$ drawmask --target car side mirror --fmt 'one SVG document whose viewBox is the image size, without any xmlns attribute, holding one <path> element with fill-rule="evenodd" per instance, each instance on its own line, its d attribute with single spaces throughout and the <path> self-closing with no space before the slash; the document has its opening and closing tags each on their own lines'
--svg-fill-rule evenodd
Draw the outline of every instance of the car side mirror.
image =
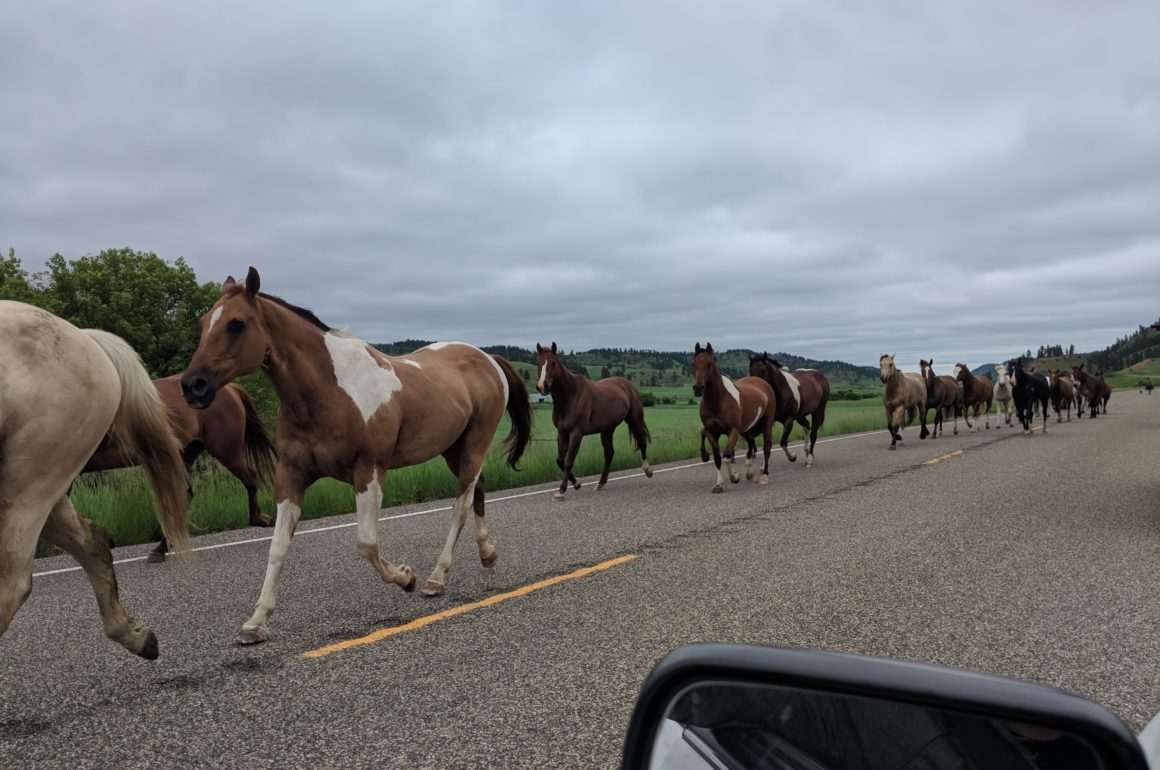
<svg viewBox="0 0 1160 770">
<path fill-rule="evenodd" d="M 632 716 L 623 754 L 623 767 L 668 770 L 767 768 L 857 768 L 861 770 L 963 770 L 989 768 L 1104 770 L 1148 770 L 1148 761 L 1136 737 L 1114 714 L 1094 703 L 1052 688 L 976 673 L 892 660 L 818 651 L 732 645 L 694 645 L 677 650 L 662 660 L 646 680 Z"/>
</svg>

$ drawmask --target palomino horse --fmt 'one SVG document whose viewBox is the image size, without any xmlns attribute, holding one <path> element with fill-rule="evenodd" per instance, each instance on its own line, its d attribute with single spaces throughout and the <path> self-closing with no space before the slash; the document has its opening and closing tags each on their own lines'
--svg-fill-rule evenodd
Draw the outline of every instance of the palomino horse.
<svg viewBox="0 0 1160 770">
<path fill-rule="evenodd" d="M 805 467 L 812 467 L 814 463 L 814 453 L 818 432 L 824 423 L 826 406 L 830 396 L 829 382 L 821 372 L 810 369 L 799 369 L 792 373 L 764 351 L 761 356 L 750 355 L 750 375 L 760 377 L 770 384 L 775 393 L 777 406 L 774 421 L 782 424 L 783 430 L 780 445 L 789 461 L 796 462 L 796 455 L 787 448 L 789 437 L 795 419 L 809 435 L 802 441 L 805 454 Z"/>
<path fill-rule="evenodd" d="M 217 391 L 232 379 L 260 368 L 270 379 L 281 400 L 276 435 L 278 462 L 275 474 L 276 522 L 263 586 L 255 612 L 242 628 L 238 640 L 245 645 L 268 639 L 268 618 L 275 606 L 280 572 L 302 508 L 306 488 L 319 478 L 330 477 L 353 485 L 356 494 L 357 548 L 384 580 L 413 591 L 417 578 L 409 566 L 396 566 L 380 556 L 377 520 L 387 472 L 442 455 L 458 481 L 450 529 L 438 563 L 421 589 L 426 596 L 442 594 L 456 543 L 470 508 L 475 508 L 475 535 L 482 565 L 492 567 L 498 557 L 484 521 L 483 463 L 505 408 L 513 425 L 506 442 L 508 464 L 514 467 L 530 441 L 533 415 L 525 384 L 508 362 L 464 343 L 435 343 L 404 357 L 386 357 L 361 340 L 327 326 L 311 312 L 260 292 L 260 275 L 251 267 L 243 285 L 227 277 L 219 300 L 202 319 L 201 341 L 181 382 L 184 397 L 195 409 L 210 406 Z"/>
<path fill-rule="evenodd" d="M 1094 376 L 1086 371 L 1083 364 L 1078 364 L 1073 367 L 1073 376 L 1077 389 L 1083 399 L 1087 401 L 1090 411 L 1090 417 L 1095 419 L 1100 413 L 1101 401 L 1103 405 L 1103 413 L 1106 413 L 1106 406 L 1107 400 L 1110 396 L 1110 389 L 1100 373 Z M 1079 414 L 1082 415 L 1082 408 Z"/>
<path fill-rule="evenodd" d="M 613 433 L 621 421 L 627 424 L 634 444 L 641 454 L 643 471 L 650 479 L 653 474 L 646 455 L 650 435 L 644 420 L 642 400 L 635 386 L 624 377 L 612 377 L 596 382 L 575 375 L 558 359 L 556 342 L 549 349 L 536 344 L 538 373 L 537 389 L 540 394 L 551 394 L 553 401 L 553 423 L 557 429 L 558 465 L 565 475 L 554 499 L 563 500 L 570 480 L 578 491 L 582 485 L 571 472 L 584 435 L 600 433 L 604 453 L 604 465 L 596 490 L 601 490 L 606 485 L 614 453 Z"/>
<path fill-rule="evenodd" d="M 182 397 L 179 380 L 180 374 L 152 381 L 166 408 L 172 429 L 183 449 L 182 453 L 187 469 L 191 468 L 204 449 L 242 482 L 248 496 L 249 522 L 252 526 L 268 527 L 273 525 L 272 519 L 261 511 L 257 497 L 259 481 L 265 483 L 272 477 L 276 459 L 273 445 L 260 415 L 248 394 L 238 385 L 232 384 L 222 389 L 210 407 L 199 410 L 191 408 Z M 120 447 L 106 441 L 99 447 L 82 472 L 106 470 L 137 465 L 137 460 Z M 146 559 L 150 562 L 165 561 L 167 541 L 163 537 Z"/>
<path fill-rule="evenodd" d="M 1066 410 L 1068 422 L 1071 418 L 1071 411 L 1074 400 L 1074 389 L 1071 381 L 1059 375 L 1059 370 L 1048 370 L 1051 405 L 1057 416 L 1057 422 L 1063 422 L 1062 412 Z"/>
<path fill-rule="evenodd" d="M 926 421 L 926 412 L 927 386 L 920 374 L 911 372 L 904 373 L 897 369 L 894 363 L 895 354 L 883 354 L 880 358 L 880 379 L 884 383 L 883 400 L 888 429 L 892 435 L 891 450 L 896 449 L 896 443 L 902 440 L 901 433 L 903 427 L 912 421 L 916 411 L 920 419 L 920 439 L 925 439 L 929 434 Z"/>
<path fill-rule="evenodd" d="M 1009 373 L 1005 364 L 1000 363 L 995 366 L 995 381 L 993 391 L 994 399 L 1003 415 L 1003 423 L 997 421 L 997 428 L 1001 428 L 1004 423 L 1011 427 L 1013 407 L 1012 386 Z"/>
<path fill-rule="evenodd" d="M 1008 364 L 1012 376 L 1013 396 L 1020 421 L 1023 427 L 1024 435 L 1030 435 L 1034 418 L 1035 405 L 1039 405 L 1043 418 L 1043 433 L 1047 432 L 1048 405 L 1051 391 L 1047 378 L 1040 374 L 1023 370 L 1022 359 L 1017 359 Z"/>
<path fill-rule="evenodd" d="M 131 620 L 120 603 L 107 530 L 80 517 L 67 496 L 68 488 L 108 433 L 139 457 L 155 498 L 155 511 L 167 539 L 180 551 L 189 548 L 186 527 L 188 476 L 160 400 L 135 352 L 121 339 L 103 331 L 82 330 L 38 308 L 16 302 L 0 300 L 0 454 L 0 635 L 8 628 L 13 616 L 31 591 L 33 566 L 38 535 L 72 555 L 86 572 L 94 589 L 106 635 L 133 653 L 149 660 L 158 657 L 158 642 L 153 632 Z"/>
<path fill-rule="evenodd" d="M 921 372 L 927 388 L 926 410 L 935 409 L 934 426 L 930 436 L 936 439 L 943 431 L 943 421 L 948 412 L 953 415 L 953 435 L 958 434 L 957 419 L 963 413 L 962 392 L 954 378 L 946 375 L 936 376 L 933 370 L 933 360 L 920 360 Z"/>
<path fill-rule="evenodd" d="M 769 461 L 772 443 L 772 433 L 776 408 L 776 397 L 770 385 L 762 378 L 750 376 L 733 381 L 721 373 L 717 366 L 715 353 L 710 343 L 703 349 L 698 342 L 695 346 L 693 359 L 694 395 L 701 397 L 700 415 L 703 426 L 700 449 L 702 461 L 707 462 L 709 458 L 704 441 L 709 440 L 717 470 L 717 480 L 711 491 L 715 493 L 723 493 L 722 454 L 718 441 L 723 434 L 728 436 L 724 456 L 728 460 L 730 481 L 737 484 L 740 478 L 733 466 L 735 445 L 740 437 L 745 437 L 748 446 L 746 457 L 746 479 L 753 480 L 752 460 L 756 453 L 755 437 L 759 434 L 763 437 L 764 464 L 759 483 L 768 484 Z"/>
<path fill-rule="evenodd" d="M 954 366 L 954 375 L 957 381 L 962 383 L 963 389 L 964 417 L 971 432 L 976 432 L 977 428 L 970 420 L 970 411 L 973 407 L 976 423 L 982 408 L 985 416 L 985 429 L 990 430 L 989 415 L 991 410 L 994 392 L 992 384 L 989 378 L 985 376 L 975 376 L 965 364 L 960 362 Z"/>
</svg>

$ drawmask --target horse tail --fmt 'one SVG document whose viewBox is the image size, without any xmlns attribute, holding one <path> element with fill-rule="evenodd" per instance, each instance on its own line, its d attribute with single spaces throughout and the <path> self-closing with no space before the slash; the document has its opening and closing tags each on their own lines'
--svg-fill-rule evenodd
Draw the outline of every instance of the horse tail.
<svg viewBox="0 0 1160 770">
<path fill-rule="evenodd" d="M 257 474 L 259 485 L 268 488 L 273 478 L 277 460 L 277 454 L 266 424 L 249 394 L 241 387 L 231 383 L 230 386 L 241 402 L 245 413 L 244 449 L 248 463 Z"/>
<path fill-rule="evenodd" d="M 906 425 L 909 425 L 913 422 L 918 411 L 918 405 L 911 405 L 906 408 Z"/>
<path fill-rule="evenodd" d="M 626 419 L 635 448 L 644 456 L 647 446 L 651 441 L 651 434 L 644 419 L 643 404 L 637 388 L 629 386 L 629 393 L 630 402 L 628 415 Z"/>
<path fill-rule="evenodd" d="M 102 330 L 86 329 L 86 333 L 103 351 L 116 369 L 121 387 L 121 400 L 109 432 L 110 438 L 121 443 L 143 468 L 153 492 L 156 515 L 165 538 L 175 552 L 187 551 L 189 547 L 187 524 L 190 482 L 179 442 L 173 432 L 164 404 L 136 352 L 121 338 Z"/>
<path fill-rule="evenodd" d="M 506 408 L 512 423 L 510 433 L 501 444 L 507 449 L 507 465 L 518 470 L 517 464 L 531 441 L 534 421 L 534 413 L 527 388 L 522 379 L 508 361 L 499 356 L 491 356 L 503 372 L 508 384 L 508 395 Z"/>
</svg>

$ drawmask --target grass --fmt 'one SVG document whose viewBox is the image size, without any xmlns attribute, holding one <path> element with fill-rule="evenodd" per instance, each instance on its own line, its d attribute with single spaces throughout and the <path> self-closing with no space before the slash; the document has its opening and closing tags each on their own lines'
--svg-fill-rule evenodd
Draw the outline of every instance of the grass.
<svg viewBox="0 0 1160 770">
<path fill-rule="evenodd" d="M 140 470 L 132 469 L 84 475 L 76 481 L 70 496 L 80 512 L 110 530 L 118 546 L 149 542 L 158 539 L 159 529 L 153 516 L 151 496 Z M 191 529 L 196 535 L 248 526 L 246 495 L 240 482 L 207 456 L 202 457 L 193 470 L 194 497 L 190 509 Z M 496 442 L 485 463 L 484 474 L 489 492 L 537 483 L 558 482 L 561 473 L 556 465 L 556 433 L 551 421 L 551 406 L 536 405 L 534 439 L 516 472 L 505 465 L 499 443 L 509 430 L 506 417 L 496 434 Z M 646 420 L 652 436 L 648 458 L 653 465 L 697 457 L 700 428 L 698 406 L 686 403 L 691 394 L 688 388 L 655 388 L 654 394 L 680 396 L 677 403 L 646 408 Z M 440 457 L 420 465 L 390 472 L 386 480 L 383 505 L 391 506 L 452 497 L 456 481 Z M 884 427 L 881 401 L 831 401 L 820 436 L 868 431 Z M 352 486 L 332 479 L 322 479 L 310 487 L 305 498 L 303 519 L 317 518 L 354 511 L 355 501 Z M 598 436 L 586 437 L 573 470 L 582 481 L 599 473 L 604 459 Z M 616 429 L 613 471 L 639 467 L 640 457 L 632 448 L 626 427 Z M 276 506 L 268 494 L 259 495 L 263 509 L 273 515 Z M 800 442 L 804 431 L 797 425 L 790 438 Z M 780 427 L 775 427 L 775 443 L 780 437 Z"/>
</svg>

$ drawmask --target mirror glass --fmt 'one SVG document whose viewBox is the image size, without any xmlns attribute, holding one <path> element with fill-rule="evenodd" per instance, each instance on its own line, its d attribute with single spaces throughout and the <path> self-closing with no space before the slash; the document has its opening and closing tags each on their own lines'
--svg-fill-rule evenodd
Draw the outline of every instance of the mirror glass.
<svg viewBox="0 0 1160 770">
<path fill-rule="evenodd" d="M 977 716 L 887 700 L 779 686 L 738 682 L 702 682 L 687 687 L 671 702 L 654 738 L 650 766 L 654 770 L 688 770 L 758 768 L 805 770 L 988 770 L 1001 768 L 1093 770 L 1104 767 L 1095 748 L 1085 738 L 1052 728 Z"/>
</svg>

